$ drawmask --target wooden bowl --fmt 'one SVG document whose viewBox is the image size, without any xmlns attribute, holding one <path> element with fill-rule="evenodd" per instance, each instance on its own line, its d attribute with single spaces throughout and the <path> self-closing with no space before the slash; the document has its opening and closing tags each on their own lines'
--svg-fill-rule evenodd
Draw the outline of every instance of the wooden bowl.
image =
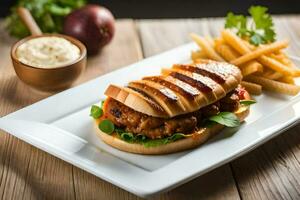
<svg viewBox="0 0 300 200">
<path fill-rule="evenodd" d="M 39 90 L 47 91 L 51 92 L 52 91 L 57 91 L 65 89 L 71 86 L 73 82 L 77 79 L 84 70 L 86 65 L 86 55 L 87 53 L 86 48 L 81 42 L 74 38 L 65 35 L 57 34 L 43 34 L 41 35 L 33 35 L 25 38 L 15 43 L 11 49 L 11 57 L 14 68 L 17 75 L 23 82 Z M 78 59 L 67 65 L 54 68 L 40 68 L 28 65 L 23 63 L 19 61 L 16 55 L 16 51 L 19 46 L 25 42 L 31 39 L 41 37 L 46 37 L 49 36 L 54 36 L 63 38 L 69 41 L 75 45 L 80 49 L 80 56 Z"/>
</svg>

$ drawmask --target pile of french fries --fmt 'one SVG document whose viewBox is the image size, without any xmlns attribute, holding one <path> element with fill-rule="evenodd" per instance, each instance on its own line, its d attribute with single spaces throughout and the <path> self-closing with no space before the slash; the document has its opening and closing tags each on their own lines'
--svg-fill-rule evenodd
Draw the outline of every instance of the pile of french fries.
<svg viewBox="0 0 300 200">
<path fill-rule="evenodd" d="M 242 84 L 251 94 L 258 95 L 262 93 L 262 89 L 289 95 L 296 95 L 300 90 L 300 86 L 296 85 L 295 84 L 294 78 L 300 76 L 300 71 L 282 50 L 288 46 L 288 40 L 278 41 L 268 44 L 256 46 L 252 45 L 248 41 L 241 38 L 229 30 L 223 30 L 220 37 L 213 39 L 210 37 L 202 37 L 195 34 L 191 34 L 192 39 L 193 39 L 201 49 L 197 51 L 192 51 L 191 56 L 193 62 L 197 63 L 204 59 L 208 59 L 218 61 L 226 61 L 239 67 L 243 75 L 243 79 Z"/>
</svg>

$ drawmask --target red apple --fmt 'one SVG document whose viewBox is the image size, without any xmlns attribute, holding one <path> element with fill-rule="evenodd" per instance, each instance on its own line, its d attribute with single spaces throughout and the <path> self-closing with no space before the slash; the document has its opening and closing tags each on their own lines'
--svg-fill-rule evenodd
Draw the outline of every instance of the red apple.
<svg viewBox="0 0 300 200">
<path fill-rule="evenodd" d="M 64 21 L 63 32 L 68 35 L 72 36 L 76 38 L 86 45 L 89 54 L 94 54 L 98 53 L 101 48 L 109 43 L 112 39 L 114 35 L 115 30 L 114 23 L 114 18 L 111 12 L 107 9 L 101 6 L 97 5 L 89 4 L 79 9 L 75 10 L 68 15 Z"/>
</svg>

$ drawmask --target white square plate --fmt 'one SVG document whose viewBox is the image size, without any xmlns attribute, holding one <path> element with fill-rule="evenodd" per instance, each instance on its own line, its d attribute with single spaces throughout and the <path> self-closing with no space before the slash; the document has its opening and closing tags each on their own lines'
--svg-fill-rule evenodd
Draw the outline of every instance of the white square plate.
<svg viewBox="0 0 300 200">
<path fill-rule="evenodd" d="M 137 63 L 105 75 L 74 88 L 65 91 L 8 115 L 0 119 L 0 128 L 29 143 L 76 166 L 137 195 L 144 197 L 173 188 L 238 157 L 270 139 L 298 122 L 300 115 L 300 96 L 290 97 L 269 93 L 265 93 L 257 98 L 258 103 L 252 106 L 250 115 L 238 130 L 226 129 L 216 137 L 200 147 L 193 150 L 174 154 L 158 156 L 146 156 L 127 153 L 117 150 L 105 144 L 96 137 L 93 122 L 89 115 L 90 106 L 105 98 L 103 94 L 110 82 L 119 85 L 124 85 L 131 80 L 139 79 L 144 76 L 158 74 L 162 67 L 171 66 L 171 64 L 188 62 L 190 51 L 197 48 L 194 44 L 188 44 L 159 55 L 149 58 Z M 64 130 L 64 134 L 55 133 L 55 127 Z M 37 121 L 51 126 L 42 127 Z"/>
</svg>

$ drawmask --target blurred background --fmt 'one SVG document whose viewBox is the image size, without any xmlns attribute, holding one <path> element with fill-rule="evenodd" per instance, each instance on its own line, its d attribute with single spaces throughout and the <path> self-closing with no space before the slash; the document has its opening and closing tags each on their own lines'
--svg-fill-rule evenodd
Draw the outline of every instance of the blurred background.
<svg viewBox="0 0 300 200">
<path fill-rule="evenodd" d="M 300 13 L 300 0 L 91 0 L 90 3 L 98 3 L 110 9 L 116 18 L 133 18 L 137 19 L 162 18 L 188 18 L 225 16 L 229 10 L 238 13 L 246 14 L 248 8 L 252 5 L 262 5 L 268 7 L 272 14 L 291 14 Z M 3 17 L 9 14 L 9 8 L 17 1 L 11 0 L 1 0 L 0 9 L 0 16 Z"/>
</svg>

